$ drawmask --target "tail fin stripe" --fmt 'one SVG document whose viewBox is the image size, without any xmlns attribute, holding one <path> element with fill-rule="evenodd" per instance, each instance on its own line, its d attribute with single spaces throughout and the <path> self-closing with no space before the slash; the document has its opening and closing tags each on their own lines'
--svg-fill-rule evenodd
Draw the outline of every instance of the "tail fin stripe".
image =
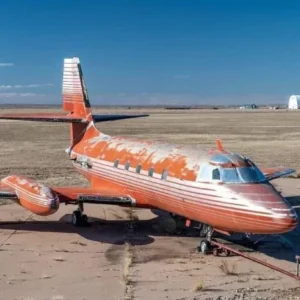
<svg viewBox="0 0 300 300">
<path fill-rule="evenodd" d="M 90 114 L 89 121 L 92 121 L 92 118 L 90 108 L 90 104 L 85 86 L 81 67 L 80 63 L 79 58 L 76 57 L 72 58 L 68 58 L 64 59 L 63 84 L 63 106 L 64 110 L 69 112 L 76 116 L 86 119 L 88 114 L 89 116 Z"/>
</svg>

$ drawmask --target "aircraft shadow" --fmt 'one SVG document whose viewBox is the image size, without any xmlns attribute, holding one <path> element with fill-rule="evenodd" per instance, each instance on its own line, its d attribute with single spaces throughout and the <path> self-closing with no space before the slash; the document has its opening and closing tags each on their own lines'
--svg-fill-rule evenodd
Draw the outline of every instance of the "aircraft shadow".
<svg viewBox="0 0 300 300">
<path fill-rule="evenodd" d="M 156 212 L 154 219 L 144 220 L 138 220 L 131 222 L 128 220 L 121 219 L 115 220 L 105 220 L 93 217 L 89 218 L 89 225 L 85 227 L 74 227 L 71 223 L 71 214 L 66 214 L 57 221 L 39 221 L 35 220 L 21 221 L 10 221 L 0 222 L 0 230 L 17 230 L 37 232 L 73 233 L 76 233 L 86 239 L 91 241 L 116 245 L 122 245 L 129 241 L 133 245 L 145 245 L 153 243 L 156 236 L 168 236 L 173 235 L 165 231 L 164 227 L 167 219 L 171 220 L 167 213 L 163 212 Z M 199 236 L 197 229 L 184 233 L 176 233 L 176 237 L 185 236 Z"/>
<path fill-rule="evenodd" d="M 160 210 L 152 210 L 155 216 L 154 218 L 147 220 L 139 220 L 132 222 L 123 219 L 113 220 L 105 220 L 97 218 L 90 218 L 90 226 L 86 227 L 75 227 L 70 223 L 71 215 L 67 214 L 57 221 L 22 221 L 0 222 L 0 229 L 15 230 L 20 230 L 38 232 L 76 233 L 86 239 L 91 241 L 109 244 L 118 246 L 129 242 L 133 245 L 147 245 L 153 243 L 156 237 L 168 236 L 185 237 L 199 237 L 199 231 L 196 229 L 190 229 L 174 234 L 168 232 L 165 227 L 169 226 L 168 221 L 172 220 L 168 213 Z M 230 237 L 218 234 L 214 237 L 240 245 L 250 251 L 256 250 L 276 259 L 295 262 L 295 256 L 300 254 L 300 224 L 295 230 L 287 234 L 281 235 L 281 240 L 275 236 L 269 236 L 258 242 L 254 249 L 251 242 L 260 240 L 262 236 L 252 236 L 249 241 L 242 235 L 237 234 Z M 300 196 L 291 198 L 286 200 L 293 202 L 292 205 L 300 204 Z M 300 208 L 297 212 L 300 218 Z M 195 242 L 195 249 L 199 243 Z M 130 224 L 134 225 L 131 231 Z"/>
</svg>

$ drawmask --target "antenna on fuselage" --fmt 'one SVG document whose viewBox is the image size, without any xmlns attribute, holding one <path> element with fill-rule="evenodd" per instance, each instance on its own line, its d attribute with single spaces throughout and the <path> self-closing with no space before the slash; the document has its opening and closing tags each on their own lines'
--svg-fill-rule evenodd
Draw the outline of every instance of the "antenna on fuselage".
<svg viewBox="0 0 300 300">
<path fill-rule="evenodd" d="M 216 142 L 218 151 L 223 152 L 224 150 L 222 145 L 221 140 L 217 139 Z"/>
</svg>

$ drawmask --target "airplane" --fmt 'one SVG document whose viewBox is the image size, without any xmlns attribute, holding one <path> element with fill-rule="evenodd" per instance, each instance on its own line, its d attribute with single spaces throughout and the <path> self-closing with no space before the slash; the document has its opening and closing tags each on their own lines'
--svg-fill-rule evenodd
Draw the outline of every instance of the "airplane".
<svg viewBox="0 0 300 300">
<path fill-rule="evenodd" d="M 70 145 L 65 152 L 73 165 L 90 183 L 90 187 L 48 187 L 22 176 L 11 175 L 1 179 L 0 196 L 14 200 L 21 206 L 35 214 L 45 216 L 53 214 L 59 209 L 61 203 L 77 205 L 77 209 L 72 213 L 72 225 L 77 226 L 86 226 L 89 218 L 84 214 L 84 203 L 116 205 L 130 207 L 157 209 L 168 212 L 175 218 L 183 218 L 188 226 L 193 222 L 199 222 L 200 236 L 206 237 L 200 242 L 200 251 L 207 253 L 211 246 L 212 234 L 216 232 L 229 235 L 233 233 L 258 234 L 278 234 L 288 232 L 294 229 L 298 222 L 298 216 L 293 208 L 270 182 L 275 179 L 295 172 L 295 170 L 283 167 L 275 168 L 258 168 L 252 160 L 239 154 L 226 151 L 220 140 L 216 140 L 216 148 L 209 151 L 200 150 L 192 146 L 177 146 L 155 141 L 108 135 L 97 129 L 94 123 L 141 117 L 148 117 L 148 114 L 134 115 L 93 115 L 79 57 L 64 58 L 63 72 L 62 95 L 64 113 L 1 114 L 0 119 L 70 123 Z"/>
</svg>

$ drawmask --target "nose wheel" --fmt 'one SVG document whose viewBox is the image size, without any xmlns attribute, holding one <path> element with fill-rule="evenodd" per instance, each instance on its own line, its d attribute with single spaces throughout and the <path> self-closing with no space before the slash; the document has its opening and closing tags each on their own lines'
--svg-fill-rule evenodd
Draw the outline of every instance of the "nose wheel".
<svg viewBox="0 0 300 300">
<path fill-rule="evenodd" d="M 205 225 L 203 225 L 200 231 L 200 237 L 201 237 L 205 234 L 206 237 L 203 241 L 202 239 L 198 248 L 198 251 L 205 255 L 211 252 L 212 248 L 211 241 L 214 230 L 211 226 Z"/>
<path fill-rule="evenodd" d="M 204 240 L 200 242 L 200 245 L 198 250 L 203 254 L 205 255 L 208 254 L 209 249 L 209 245 L 210 246 L 208 241 Z"/>
<path fill-rule="evenodd" d="M 226 257 L 231 255 L 232 254 L 230 250 L 227 249 L 229 248 L 225 248 L 219 243 L 213 242 L 212 239 L 214 229 L 210 226 L 205 225 L 200 234 L 201 237 L 204 232 L 206 233 L 206 238 L 202 240 L 201 240 L 200 244 L 198 248 L 198 251 L 205 255 L 211 253 L 215 256 L 221 256 Z"/>
</svg>

